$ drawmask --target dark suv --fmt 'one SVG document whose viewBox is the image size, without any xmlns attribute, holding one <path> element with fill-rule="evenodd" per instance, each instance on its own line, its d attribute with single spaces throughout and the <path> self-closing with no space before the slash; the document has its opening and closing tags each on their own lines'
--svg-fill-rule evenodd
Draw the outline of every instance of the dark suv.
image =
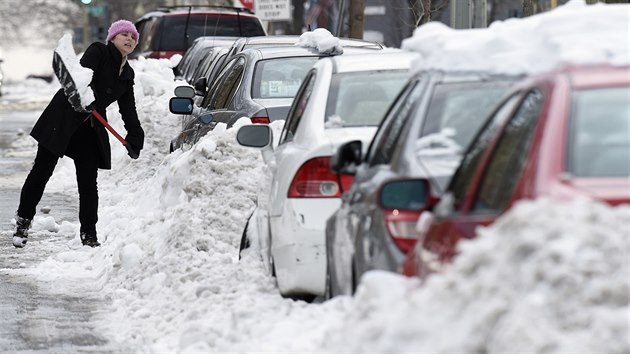
<svg viewBox="0 0 630 354">
<path fill-rule="evenodd" d="M 130 57 L 135 58 L 142 56 L 149 58 L 169 58 L 176 54 L 183 54 L 196 38 L 203 36 L 226 36 L 237 37 L 266 36 L 265 31 L 260 20 L 247 9 L 234 7 L 212 6 L 175 6 L 171 7 L 163 7 L 142 16 L 135 24 L 140 34 L 140 39 L 138 45 Z"/>
</svg>

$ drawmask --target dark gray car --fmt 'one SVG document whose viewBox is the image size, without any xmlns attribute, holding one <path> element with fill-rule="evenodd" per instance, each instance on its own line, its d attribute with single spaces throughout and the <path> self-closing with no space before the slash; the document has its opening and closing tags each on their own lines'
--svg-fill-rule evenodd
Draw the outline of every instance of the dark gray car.
<svg viewBox="0 0 630 354">
<path fill-rule="evenodd" d="M 218 48 L 223 47 L 230 47 L 238 37 L 212 37 L 206 36 L 197 38 L 183 56 L 180 62 L 175 69 L 175 79 L 180 79 L 192 84 L 195 82 L 193 77 L 202 62 Z"/>
<path fill-rule="evenodd" d="M 363 149 L 359 141 L 351 142 L 341 146 L 330 164 L 337 173 L 354 175 L 354 181 L 342 197 L 342 206 L 327 220 L 326 235 L 326 246 L 328 265 L 327 284 L 327 297 L 353 293 L 361 276 L 369 270 L 378 269 L 396 272 L 405 254 L 415 243 L 417 235 L 415 228 L 424 206 L 417 203 L 412 191 L 399 195 L 394 204 L 402 206 L 395 209 L 384 208 L 378 199 L 382 182 L 405 177 L 423 177 L 431 179 L 434 191 L 442 191 L 458 164 L 464 150 L 485 119 L 515 79 L 470 73 L 423 72 L 413 76 L 389 110 L 374 137 L 366 154 L 362 154 Z"/>
<path fill-rule="evenodd" d="M 330 56 L 313 48 L 291 46 L 249 49 L 237 54 L 224 65 L 200 105 L 200 109 L 194 109 L 192 98 L 176 97 L 171 99 L 170 110 L 176 114 L 187 114 L 181 131 L 171 142 L 171 152 L 185 144 L 193 144 L 219 123 L 225 123 L 229 129 L 239 119 L 245 117 L 256 123 L 268 123 L 272 121 L 285 119 L 294 97 L 307 72 L 319 58 Z M 354 48 L 344 48 L 344 53 L 361 53 L 372 52 L 376 49 Z"/>
</svg>

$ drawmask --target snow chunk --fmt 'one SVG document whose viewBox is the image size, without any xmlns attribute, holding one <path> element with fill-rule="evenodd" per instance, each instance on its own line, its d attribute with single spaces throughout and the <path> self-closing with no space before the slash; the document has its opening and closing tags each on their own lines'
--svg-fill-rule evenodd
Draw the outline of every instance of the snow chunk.
<svg viewBox="0 0 630 354">
<path fill-rule="evenodd" d="M 309 48 L 316 48 L 320 54 L 339 55 L 343 53 L 343 49 L 339 43 L 339 38 L 334 36 L 327 30 L 323 28 L 318 28 L 311 32 L 306 32 L 301 35 L 298 42 L 294 45 Z"/>
<path fill-rule="evenodd" d="M 81 99 L 81 103 L 83 107 L 88 107 L 95 99 L 94 93 L 89 85 L 92 79 L 93 73 L 93 69 L 86 68 L 81 65 L 72 45 L 72 35 L 66 32 L 58 42 L 58 47 L 54 50 L 61 58 L 75 83 L 76 87 Z"/>
</svg>

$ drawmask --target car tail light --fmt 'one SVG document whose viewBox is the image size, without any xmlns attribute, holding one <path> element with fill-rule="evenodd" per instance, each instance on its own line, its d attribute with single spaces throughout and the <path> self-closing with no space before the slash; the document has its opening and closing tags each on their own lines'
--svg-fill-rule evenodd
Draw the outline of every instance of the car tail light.
<svg viewBox="0 0 630 354">
<path fill-rule="evenodd" d="M 301 166 L 295 175 L 289 188 L 288 195 L 289 198 L 339 198 L 341 195 L 341 191 L 336 174 L 332 172 L 329 165 L 330 161 L 330 157 L 318 157 L 307 161 Z M 341 176 L 341 182 L 343 190 L 347 190 L 347 188 L 352 182 L 354 176 Z"/>
<path fill-rule="evenodd" d="M 268 124 L 270 123 L 270 119 L 267 117 L 254 117 L 250 118 L 251 122 L 255 124 L 255 123 L 264 124 Z"/>
<path fill-rule="evenodd" d="M 383 210 L 386 228 L 390 236 L 396 245 L 403 253 L 407 253 L 415 244 L 418 237 L 418 233 L 416 229 L 417 222 L 422 211 L 413 211 L 405 210 L 391 209 L 389 210 Z"/>
</svg>

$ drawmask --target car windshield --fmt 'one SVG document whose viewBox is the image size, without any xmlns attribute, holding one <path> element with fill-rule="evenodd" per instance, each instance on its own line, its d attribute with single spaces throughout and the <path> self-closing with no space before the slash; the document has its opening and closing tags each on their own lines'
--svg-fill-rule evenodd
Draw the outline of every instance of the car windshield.
<svg viewBox="0 0 630 354">
<path fill-rule="evenodd" d="M 319 58 L 315 56 L 311 57 L 297 57 L 268 59 L 259 61 L 256 65 L 253 84 L 252 82 L 252 98 L 293 98 L 296 94 L 307 72 Z"/>
<path fill-rule="evenodd" d="M 182 51 L 191 46 L 192 42 L 196 39 L 202 36 L 226 36 L 243 37 L 265 35 L 258 21 L 254 18 L 230 16 L 191 14 L 188 26 L 187 35 L 188 43 L 184 42 L 186 31 L 187 16 L 166 16 L 162 25 L 163 31 L 160 43 L 158 50 Z"/>
<path fill-rule="evenodd" d="M 390 105 L 399 93 L 408 78 L 407 70 L 379 70 L 339 74 L 334 76 L 331 83 L 326 108 L 326 128 L 352 127 L 363 126 L 378 126 Z"/>
<path fill-rule="evenodd" d="M 613 88 L 581 90 L 574 92 L 567 155 L 567 169 L 572 175 L 580 177 L 630 177 L 630 87 L 618 87 Z"/>
</svg>

